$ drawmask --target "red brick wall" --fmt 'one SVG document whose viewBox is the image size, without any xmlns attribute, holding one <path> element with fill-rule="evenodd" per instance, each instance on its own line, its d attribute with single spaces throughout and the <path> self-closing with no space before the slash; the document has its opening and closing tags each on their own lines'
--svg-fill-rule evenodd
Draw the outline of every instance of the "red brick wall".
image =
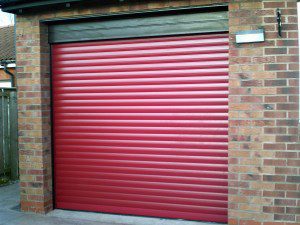
<svg viewBox="0 0 300 225">
<path fill-rule="evenodd" d="M 298 118 L 298 68 L 296 10 L 296 0 L 284 1 L 273 1 L 237 0 L 229 3 L 230 46 L 230 108 L 229 171 L 229 224 L 251 225 L 292 224 L 300 224 L 299 211 L 300 203 L 299 178 L 300 164 L 299 159 Z M 115 5 L 78 8 L 71 8 L 54 12 L 41 13 L 37 15 L 17 15 L 17 51 L 19 110 L 19 124 L 21 191 L 21 204 L 22 210 L 44 213 L 52 209 L 51 136 L 50 104 L 49 47 L 47 43 L 47 27 L 40 24 L 39 19 L 88 14 L 184 6 L 228 2 L 219 0 L 195 0 L 153 1 L 149 0 L 142 3 L 116 3 Z M 262 27 L 266 29 L 266 42 L 262 43 L 237 45 L 233 34 L 239 30 L 257 29 Z M 277 36 L 276 27 L 275 12 L 277 7 L 282 9 L 284 25 L 282 38 Z"/>
<path fill-rule="evenodd" d="M 230 5 L 229 13 L 230 17 L 230 37 L 231 41 L 230 52 L 230 147 L 229 155 L 230 175 L 229 215 L 230 224 L 272 224 L 285 224 L 283 221 L 292 222 L 287 224 L 300 224 L 300 188 L 300 173 L 298 122 L 298 54 L 296 1 L 234 1 Z M 265 43 L 247 44 L 239 45 L 234 43 L 234 33 L 239 30 L 252 29 L 257 29 L 261 27 L 265 28 L 266 39 Z M 275 10 L 279 7 L 282 11 L 283 27 L 283 38 L 278 37 Z M 266 223 L 271 221 L 277 221 L 280 223 Z"/>
<path fill-rule="evenodd" d="M 17 27 L 16 47 L 17 51 L 17 77 L 18 101 L 19 155 L 20 179 L 21 201 L 21 206 L 22 210 L 43 213 L 52 209 L 52 179 L 51 156 L 51 136 L 50 103 L 50 88 L 49 69 L 50 63 L 49 58 L 50 54 L 49 47 L 47 43 L 47 31 L 46 27 L 39 24 L 38 20 L 34 20 L 30 17 L 25 19 L 18 18 Z"/>
</svg>

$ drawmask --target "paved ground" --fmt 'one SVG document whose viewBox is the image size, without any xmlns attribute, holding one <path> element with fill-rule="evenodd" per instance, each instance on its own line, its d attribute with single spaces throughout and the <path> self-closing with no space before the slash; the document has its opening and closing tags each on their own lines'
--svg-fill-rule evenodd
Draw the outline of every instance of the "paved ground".
<svg viewBox="0 0 300 225">
<path fill-rule="evenodd" d="M 98 213 L 84 212 L 71 211 L 65 210 L 55 210 L 51 212 L 46 215 L 41 215 L 29 213 L 20 212 L 19 207 L 19 187 L 17 183 L 8 186 L 0 187 L 0 225 L 214 225 L 211 223 L 205 223 L 189 221 L 175 220 L 142 217 L 130 216 L 115 215 Z"/>
</svg>

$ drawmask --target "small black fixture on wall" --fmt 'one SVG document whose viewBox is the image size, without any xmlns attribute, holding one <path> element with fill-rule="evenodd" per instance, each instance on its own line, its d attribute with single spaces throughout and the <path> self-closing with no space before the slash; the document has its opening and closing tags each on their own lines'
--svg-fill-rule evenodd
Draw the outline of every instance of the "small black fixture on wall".
<svg viewBox="0 0 300 225">
<path fill-rule="evenodd" d="M 278 7 L 276 11 L 277 19 L 278 29 L 278 33 L 279 37 L 282 37 L 282 24 L 281 11 Z"/>
</svg>

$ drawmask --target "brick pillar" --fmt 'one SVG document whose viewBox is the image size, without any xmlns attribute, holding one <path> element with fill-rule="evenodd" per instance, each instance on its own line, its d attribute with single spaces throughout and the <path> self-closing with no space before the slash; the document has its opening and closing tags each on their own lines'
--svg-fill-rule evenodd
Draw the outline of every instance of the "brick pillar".
<svg viewBox="0 0 300 225">
<path fill-rule="evenodd" d="M 39 22 L 32 17 L 22 18 L 17 17 L 16 47 L 17 59 L 17 76 L 18 98 L 18 106 L 19 112 L 18 116 L 19 130 L 19 153 L 21 200 L 21 209 L 24 211 L 29 211 L 41 213 L 45 213 L 52 209 L 51 154 L 51 138 L 50 115 L 50 101 L 49 62 L 49 48 L 47 42 L 47 31 L 46 27 L 40 25 Z"/>
<path fill-rule="evenodd" d="M 229 168 L 230 174 L 229 187 L 229 224 L 269 225 L 274 224 L 299 224 L 300 220 L 299 215 L 300 211 L 299 204 L 300 193 L 299 186 L 300 178 L 299 173 L 300 169 L 299 152 L 300 147 L 298 133 L 298 57 L 296 1 L 251 1 L 241 0 L 239 1 L 231 1 L 229 8 L 230 44 L 230 94 L 229 105 L 230 113 Z M 241 30 L 249 30 L 265 28 L 267 40 L 263 43 L 235 45 L 235 32 Z M 279 37 L 277 32 L 276 13 L 277 8 L 282 9 L 283 25 L 283 38 Z M 275 221 L 279 223 L 271 223 Z"/>
</svg>

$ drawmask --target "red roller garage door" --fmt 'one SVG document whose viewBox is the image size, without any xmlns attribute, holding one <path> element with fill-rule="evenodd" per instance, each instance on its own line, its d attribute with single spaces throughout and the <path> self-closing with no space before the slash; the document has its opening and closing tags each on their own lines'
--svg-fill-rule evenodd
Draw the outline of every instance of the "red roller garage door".
<svg viewBox="0 0 300 225">
<path fill-rule="evenodd" d="M 228 118 L 228 34 L 198 35 L 138 39 L 60 44 L 52 45 L 54 138 L 55 182 L 55 200 L 57 208 L 172 218 L 221 222 L 227 222 Z"/>
</svg>

